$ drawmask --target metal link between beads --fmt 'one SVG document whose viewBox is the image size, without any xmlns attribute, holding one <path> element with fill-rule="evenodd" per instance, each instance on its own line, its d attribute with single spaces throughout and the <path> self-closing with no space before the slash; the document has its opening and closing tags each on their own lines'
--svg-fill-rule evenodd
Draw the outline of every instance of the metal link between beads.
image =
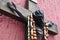
<svg viewBox="0 0 60 40">
<path fill-rule="evenodd" d="M 32 12 L 30 16 L 31 26 L 31 40 L 37 40 L 37 36 L 36 32 L 35 21 L 33 19 Z"/>
</svg>

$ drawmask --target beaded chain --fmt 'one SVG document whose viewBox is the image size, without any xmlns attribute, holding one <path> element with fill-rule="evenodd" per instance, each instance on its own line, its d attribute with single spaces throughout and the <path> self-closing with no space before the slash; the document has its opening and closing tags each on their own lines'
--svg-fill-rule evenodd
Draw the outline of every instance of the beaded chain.
<svg viewBox="0 0 60 40">
<path fill-rule="evenodd" d="M 31 30 L 31 37 L 30 35 L 31 39 L 32 40 L 37 40 L 37 36 L 36 31 L 35 21 L 33 20 L 33 16 L 31 12 L 30 18 Z"/>
<path fill-rule="evenodd" d="M 44 40 L 48 40 L 48 27 L 47 23 L 45 23 L 44 30 Z"/>
</svg>

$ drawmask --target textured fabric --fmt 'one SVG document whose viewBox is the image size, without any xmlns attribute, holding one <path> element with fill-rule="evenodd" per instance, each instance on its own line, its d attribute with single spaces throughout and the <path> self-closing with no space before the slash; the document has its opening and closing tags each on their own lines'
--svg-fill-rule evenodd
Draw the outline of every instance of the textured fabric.
<svg viewBox="0 0 60 40">
<path fill-rule="evenodd" d="M 45 19 L 49 20 L 55 23 L 56 25 L 57 23 L 58 29 L 58 35 L 54 36 L 50 34 L 49 39 L 50 40 L 60 40 L 60 0 L 38 0 L 38 8 L 41 8 L 39 9 L 44 10 L 44 15 Z"/>
<path fill-rule="evenodd" d="M 10 0 L 12 1 L 18 5 L 23 6 L 21 7 L 27 8 L 26 4 L 27 5 L 28 5 L 27 2 L 28 4 L 27 0 Z"/>
<path fill-rule="evenodd" d="M 9 17 L 4 15 L 0 16 L 0 40 L 25 40 L 25 27 L 23 23 Z M 0 12 L 0 14 L 1 14 L 1 13 Z"/>
</svg>

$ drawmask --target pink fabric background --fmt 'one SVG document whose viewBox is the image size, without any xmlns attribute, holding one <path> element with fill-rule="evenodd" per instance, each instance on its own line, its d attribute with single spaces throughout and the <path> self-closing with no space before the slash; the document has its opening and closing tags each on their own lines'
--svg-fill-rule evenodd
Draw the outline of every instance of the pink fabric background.
<svg viewBox="0 0 60 40">
<path fill-rule="evenodd" d="M 38 0 L 38 8 L 42 9 L 43 11 L 44 9 L 44 15 L 45 19 L 50 20 L 58 25 L 58 35 L 55 36 L 51 35 L 49 36 L 49 40 L 60 40 L 60 0 Z"/>
<path fill-rule="evenodd" d="M 16 4 L 21 6 L 24 7 L 25 7 L 25 4 L 26 0 L 10 0 L 12 1 L 16 3 Z"/>
<path fill-rule="evenodd" d="M 25 35 L 24 37 L 25 33 L 25 27 L 23 23 L 9 17 L 4 15 L 0 16 L 0 40 L 24 40 L 25 39 Z"/>
</svg>

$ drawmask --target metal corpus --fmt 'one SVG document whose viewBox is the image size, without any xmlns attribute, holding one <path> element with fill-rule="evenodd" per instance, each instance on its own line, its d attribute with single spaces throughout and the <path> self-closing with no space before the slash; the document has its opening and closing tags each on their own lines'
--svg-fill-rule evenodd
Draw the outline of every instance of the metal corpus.
<svg viewBox="0 0 60 40">
<path fill-rule="evenodd" d="M 30 35 L 31 39 L 32 40 L 37 40 L 37 36 L 36 32 L 35 21 L 34 22 L 32 14 L 31 12 L 30 18 L 31 30 L 31 37 Z"/>
</svg>

